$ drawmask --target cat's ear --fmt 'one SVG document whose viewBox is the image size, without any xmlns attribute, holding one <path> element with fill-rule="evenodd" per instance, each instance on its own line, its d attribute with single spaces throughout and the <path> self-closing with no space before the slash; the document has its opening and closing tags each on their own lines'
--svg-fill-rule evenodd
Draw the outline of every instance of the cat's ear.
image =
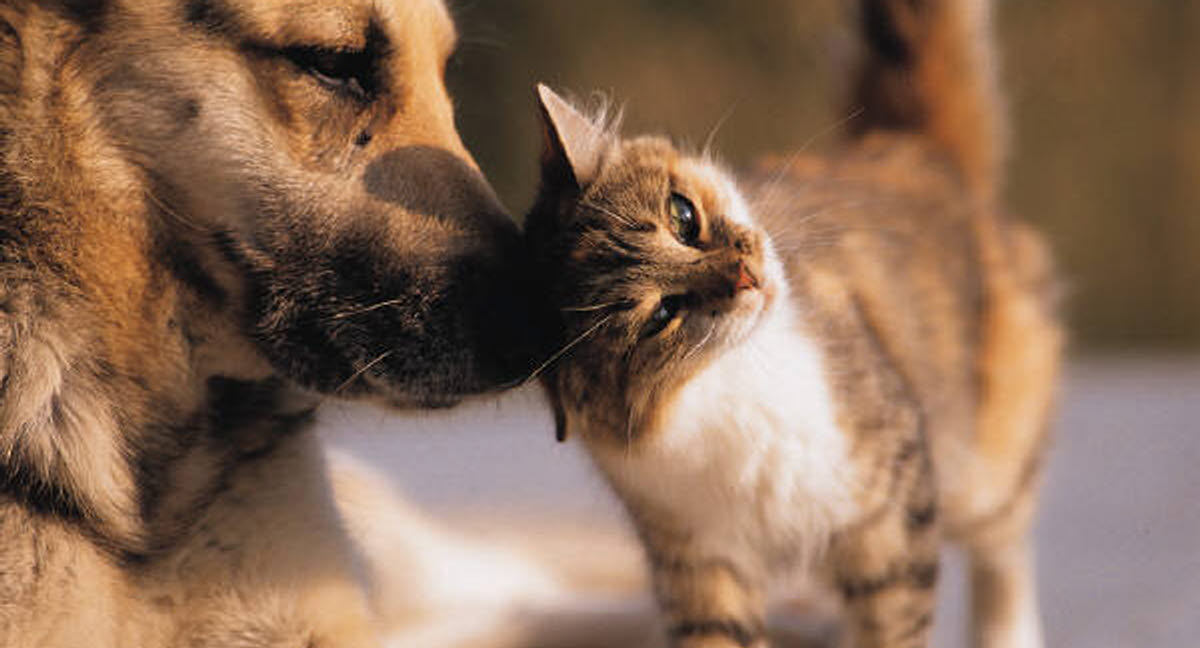
<svg viewBox="0 0 1200 648">
<path fill-rule="evenodd" d="M 603 154 L 611 142 L 610 135 L 604 125 L 590 119 L 545 85 L 539 83 L 537 88 L 544 139 L 542 158 L 543 174 L 557 180 L 570 180 L 578 188 L 583 188 L 592 182 L 598 174 Z"/>
</svg>

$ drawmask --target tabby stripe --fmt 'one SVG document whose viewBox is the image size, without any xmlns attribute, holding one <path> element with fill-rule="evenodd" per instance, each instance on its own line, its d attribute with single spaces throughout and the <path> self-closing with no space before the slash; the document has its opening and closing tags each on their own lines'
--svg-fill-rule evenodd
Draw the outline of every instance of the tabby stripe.
<svg viewBox="0 0 1200 648">
<path fill-rule="evenodd" d="M 918 456 L 923 446 L 919 439 L 910 438 L 905 440 L 901 445 L 893 460 L 893 467 L 897 474 L 901 468 L 909 462 Z"/>
<path fill-rule="evenodd" d="M 632 257 L 637 257 L 644 256 L 645 253 L 643 249 L 637 242 L 628 240 L 611 232 L 606 232 L 605 235 L 608 242 L 613 249 L 618 250 Z"/>
<path fill-rule="evenodd" d="M 904 467 L 915 457 L 928 458 L 926 453 L 920 452 L 925 446 L 918 440 L 911 439 L 903 442 L 898 451 L 892 457 L 887 490 L 893 492 L 900 490 L 899 485 Z M 867 511 L 855 524 L 856 529 L 867 529 L 883 522 L 893 520 L 890 516 L 895 510 L 893 501 L 888 500 L 881 503 L 876 507 Z M 927 511 L 924 507 L 915 511 L 910 509 L 908 522 L 910 530 L 918 530 L 931 524 L 936 518 L 936 502 L 929 502 Z M 884 472 L 883 468 L 887 455 L 882 452 L 871 472 L 874 475 L 865 490 L 872 491 L 880 487 L 878 475 Z M 915 516 L 919 523 L 914 524 L 914 519 L 910 516 Z"/>
<path fill-rule="evenodd" d="M 937 508 L 935 502 L 930 502 L 916 508 L 909 509 L 907 513 L 907 525 L 910 531 L 918 531 L 926 528 L 933 524 L 937 518 Z"/>
<path fill-rule="evenodd" d="M 676 574 L 691 572 L 723 572 L 743 590 L 750 591 L 755 588 L 754 583 L 731 561 L 719 558 L 714 558 L 699 560 L 667 559 L 659 555 L 651 555 L 650 559 L 655 569 Z"/>
<path fill-rule="evenodd" d="M 901 642 L 916 639 L 922 637 L 930 627 L 933 621 L 932 613 L 926 612 L 918 617 L 912 623 L 908 629 L 895 639 Z"/>
<path fill-rule="evenodd" d="M 668 630 L 669 636 L 676 640 L 690 638 L 718 636 L 725 636 L 744 648 L 749 648 L 765 635 L 762 623 L 753 623 L 748 625 L 735 620 L 708 619 L 706 620 L 689 620 L 680 622 Z"/>
<path fill-rule="evenodd" d="M 902 393 L 894 395 L 897 400 L 912 406 L 917 418 L 915 429 L 924 430 L 926 426 L 924 409 L 919 406 L 920 400 L 917 396 L 916 382 L 905 370 L 904 364 L 897 360 L 898 356 L 886 343 L 886 337 L 871 315 L 861 295 L 853 292 L 850 302 L 853 312 L 861 324 L 865 339 L 885 366 L 892 371 L 899 382 L 897 386 Z"/>
<path fill-rule="evenodd" d="M 905 568 L 893 569 L 877 578 L 859 579 L 855 580 L 847 579 L 841 579 L 840 586 L 843 596 L 847 599 L 863 598 L 873 596 L 883 591 L 894 587 L 905 586 L 923 590 L 931 589 L 936 585 L 939 568 L 938 562 L 924 562 L 909 565 Z"/>
</svg>

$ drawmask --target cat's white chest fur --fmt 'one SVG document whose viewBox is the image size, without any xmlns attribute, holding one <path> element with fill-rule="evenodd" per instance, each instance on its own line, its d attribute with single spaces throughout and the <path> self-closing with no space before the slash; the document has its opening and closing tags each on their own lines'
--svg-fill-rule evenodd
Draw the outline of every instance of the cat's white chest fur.
<svg viewBox="0 0 1200 648">
<path fill-rule="evenodd" d="M 791 326 L 787 310 L 777 309 L 745 340 L 727 352 L 685 386 L 667 414 L 665 426 L 640 442 L 632 453 L 609 452 L 597 457 L 620 489 L 666 512 L 689 531 L 693 548 L 701 553 L 726 554 L 741 547 L 764 559 L 763 568 L 799 562 L 825 545 L 829 532 L 853 515 L 851 491 L 852 473 L 846 439 L 835 425 L 834 408 L 819 349 Z"/>
</svg>

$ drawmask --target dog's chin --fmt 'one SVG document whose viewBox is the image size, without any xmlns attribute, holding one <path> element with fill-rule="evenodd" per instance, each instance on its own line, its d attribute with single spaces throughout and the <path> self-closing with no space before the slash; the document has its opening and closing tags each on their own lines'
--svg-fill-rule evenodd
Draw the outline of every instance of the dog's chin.
<svg viewBox="0 0 1200 648">
<path fill-rule="evenodd" d="M 405 352 L 402 347 L 395 347 L 393 351 L 378 354 L 374 363 L 364 355 L 320 364 L 311 371 L 292 378 L 296 383 L 329 399 L 364 402 L 390 409 L 403 410 L 424 410 L 452 408 L 467 400 L 493 396 L 503 390 L 518 385 L 529 372 L 523 362 L 518 366 L 502 362 L 490 355 L 468 354 L 436 359 L 427 357 L 418 372 L 404 360 Z M 352 373 L 346 373 L 345 367 L 358 367 Z M 332 372 L 321 375 L 321 368 Z"/>
<path fill-rule="evenodd" d="M 308 281 L 298 271 L 284 276 L 271 276 L 254 290 L 249 304 L 252 315 L 251 335 L 276 372 L 303 387 L 333 398 L 378 400 L 404 409 L 448 407 L 467 397 L 496 390 L 514 383 L 529 374 L 539 339 L 529 300 L 515 291 L 523 283 L 509 279 L 500 272 L 465 271 L 454 281 L 436 283 L 418 275 L 392 275 L 376 272 L 357 272 L 352 262 L 324 264 L 345 274 L 315 273 L 334 280 Z M 385 300 L 378 295 L 397 296 Z"/>
<path fill-rule="evenodd" d="M 376 404 L 387 409 L 402 411 L 423 410 L 442 410 L 454 408 L 464 402 L 481 396 L 481 394 L 465 395 L 424 395 L 394 394 L 380 397 L 371 401 Z"/>
<path fill-rule="evenodd" d="M 463 404 L 482 399 L 494 398 L 505 386 L 460 391 L 453 393 L 416 392 L 395 387 L 391 387 L 374 378 L 369 388 L 354 395 L 350 398 L 386 409 L 401 411 L 428 410 L 442 410 L 451 409 Z"/>
<path fill-rule="evenodd" d="M 396 393 L 370 393 L 363 396 L 360 400 L 375 406 L 398 411 L 429 410 L 440 410 L 453 408 L 460 404 L 470 396 L 462 395 L 419 395 Z"/>
</svg>

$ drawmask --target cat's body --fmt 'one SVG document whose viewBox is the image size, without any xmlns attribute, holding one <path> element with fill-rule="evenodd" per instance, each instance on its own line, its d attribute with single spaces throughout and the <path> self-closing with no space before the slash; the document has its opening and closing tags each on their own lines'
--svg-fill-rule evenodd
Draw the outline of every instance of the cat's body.
<svg viewBox="0 0 1200 648">
<path fill-rule="evenodd" d="M 1041 644 L 1027 540 L 1061 337 L 1052 313 L 1051 274 L 1039 240 L 1025 228 L 1000 218 L 995 203 L 996 114 L 978 36 L 987 8 L 974 2 L 866 0 L 863 16 L 872 52 L 859 91 L 867 113 L 860 137 L 838 155 L 769 161 L 735 179 L 706 158 L 685 156 L 661 138 L 621 140 L 544 89 L 542 99 L 548 134 L 542 195 L 528 222 L 531 245 L 563 317 L 566 352 L 544 377 L 565 428 L 580 438 L 624 502 L 646 547 L 669 635 L 676 646 L 763 646 L 766 593 L 774 575 L 811 566 L 840 589 L 849 617 L 848 640 L 858 646 L 925 646 L 931 622 L 941 539 L 962 541 L 971 555 L 975 645 L 993 648 Z"/>
<path fill-rule="evenodd" d="M 639 502 L 640 524 L 646 534 L 660 526 L 669 534 L 671 524 L 699 531 L 691 538 L 696 552 L 710 556 L 754 557 L 762 562 L 738 567 L 754 575 L 771 566 L 791 567 L 822 548 L 831 530 L 852 519 L 853 503 L 849 445 L 837 429 L 835 410 L 824 377 L 824 360 L 819 349 L 798 330 L 790 304 L 776 307 L 748 338 L 718 358 L 683 385 L 662 416 L 661 428 L 629 448 L 607 442 L 590 443 L 589 451 L 627 501 Z M 586 422 L 579 429 L 585 440 L 604 438 L 586 431 Z"/>
</svg>

